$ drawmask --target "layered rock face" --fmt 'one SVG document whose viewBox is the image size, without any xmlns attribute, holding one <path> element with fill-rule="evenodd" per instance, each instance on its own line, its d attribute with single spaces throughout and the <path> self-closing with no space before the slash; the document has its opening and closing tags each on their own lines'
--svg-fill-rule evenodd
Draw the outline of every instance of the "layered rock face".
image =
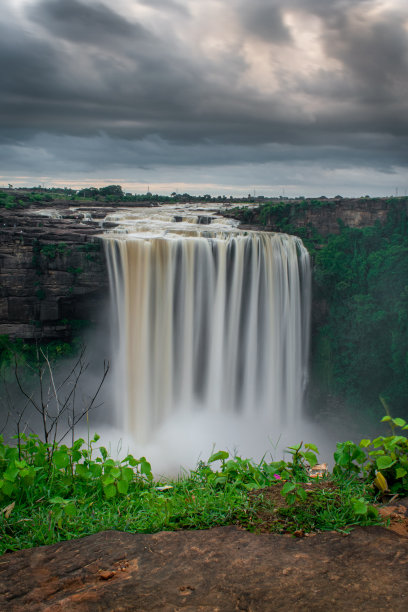
<svg viewBox="0 0 408 612">
<path fill-rule="evenodd" d="M 108 282 L 104 253 L 99 236 L 103 230 L 99 221 L 89 220 L 90 212 L 72 212 L 67 206 L 58 212 L 48 211 L 47 216 L 37 208 L 13 210 L 1 210 L 0 219 L 0 333 L 15 338 L 48 340 L 69 338 L 73 329 L 85 321 L 91 322 L 98 319 L 101 306 L 108 293 Z M 98 215 L 104 217 L 108 211 L 103 211 Z"/>
<path fill-rule="evenodd" d="M 243 221 L 254 226 L 261 227 L 267 231 L 281 231 L 281 225 L 283 220 L 287 223 L 297 228 L 316 229 L 321 236 L 340 233 L 340 223 L 351 228 L 361 228 L 375 225 L 376 222 L 384 223 L 389 212 L 394 208 L 403 209 L 408 214 L 408 199 L 394 200 L 380 198 L 376 199 L 347 199 L 322 201 L 316 205 L 312 202 L 307 202 L 303 205 L 296 202 L 280 203 L 285 207 L 283 212 L 281 207 L 272 208 L 265 219 L 260 219 L 259 210 L 254 209 L 251 218 Z M 240 218 L 240 213 L 231 215 Z"/>
</svg>

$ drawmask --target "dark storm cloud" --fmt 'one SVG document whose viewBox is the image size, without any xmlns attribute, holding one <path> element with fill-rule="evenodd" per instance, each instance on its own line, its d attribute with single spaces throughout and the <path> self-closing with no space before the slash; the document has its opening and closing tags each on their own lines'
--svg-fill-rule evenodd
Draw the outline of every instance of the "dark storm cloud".
<svg viewBox="0 0 408 612">
<path fill-rule="evenodd" d="M 265 40 L 275 44 L 289 41 L 291 37 L 287 28 L 283 23 L 281 10 L 279 4 L 275 4 L 261 0 L 251 0 L 251 2 L 244 0 L 240 3 L 239 10 L 241 21 L 248 33 L 258 36 Z"/>
<path fill-rule="evenodd" d="M 96 42 L 100 44 L 105 38 L 118 37 L 130 38 L 136 35 L 145 35 L 144 29 L 139 26 L 130 23 L 106 6 L 97 2 L 92 5 L 75 0 L 41 0 L 43 1 L 28 8 L 28 14 L 32 20 L 42 25 L 55 36 L 79 43 L 91 43 Z"/>
<path fill-rule="evenodd" d="M 377 23 L 365 23 L 345 18 L 338 26 L 327 33 L 325 39 L 325 47 L 328 55 L 340 60 L 354 81 L 357 91 L 364 102 L 377 104 L 383 102 L 400 100 L 400 96 L 407 94 L 408 49 L 408 41 L 407 32 L 397 15 L 390 15 L 387 19 Z"/>
<path fill-rule="evenodd" d="M 129 9 L 150 7 L 154 19 L 143 21 L 143 12 L 116 10 L 115 5 L 89 0 L 42 0 L 27 4 L 24 23 L 10 16 L 0 22 L 0 109 L 3 122 L 0 139 L 10 160 L 20 158 L 27 143 L 34 152 L 40 138 L 42 152 L 50 151 L 49 163 L 58 164 L 58 156 L 72 164 L 80 158 L 79 142 L 90 157 L 87 165 L 142 163 L 144 155 L 146 164 L 197 164 L 251 162 L 258 163 L 279 159 L 332 159 L 336 164 L 368 161 L 382 171 L 393 164 L 407 164 L 408 113 L 407 108 L 408 41 L 406 25 L 408 10 L 397 9 L 373 13 L 371 0 L 288 0 L 284 2 L 268 0 L 236 0 L 226 7 L 223 2 L 198 3 L 153 1 L 129 2 Z M 302 54 L 297 48 L 301 32 L 292 31 L 287 15 L 294 14 L 300 24 L 313 16 L 319 20 L 318 38 L 322 51 L 321 65 L 302 67 Z M 219 30 L 217 19 L 227 8 L 234 11 L 235 19 Z M 273 77 L 266 69 L 264 78 L 250 72 L 270 60 Z M 58 154 L 57 137 L 65 148 Z M 208 18 L 200 30 L 199 16 Z M 269 77 L 275 85 L 268 89 Z M 87 148 L 85 138 L 92 137 Z"/>
</svg>

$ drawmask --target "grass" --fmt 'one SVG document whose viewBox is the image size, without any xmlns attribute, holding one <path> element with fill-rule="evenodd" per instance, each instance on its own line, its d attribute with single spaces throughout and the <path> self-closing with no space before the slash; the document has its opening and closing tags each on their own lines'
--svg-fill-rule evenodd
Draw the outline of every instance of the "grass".
<svg viewBox="0 0 408 612">
<path fill-rule="evenodd" d="M 0 442 L 0 554 L 8 552 L 85 536 L 105 530 L 151 533 L 163 530 L 202 529 L 227 525 L 237 525 L 256 532 L 289 533 L 299 535 L 316 531 L 335 530 L 347 532 L 357 525 L 383 524 L 374 505 L 376 491 L 369 480 L 363 480 L 349 451 L 355 449 L 344 443 L 338 456 L 345 466 L 336 465 L 337 472 L 318 479 L 310 479 L 309 468 L 317 462 L 317 449 L 312 445 L 291 447 L 291 461 L 257 463 L 219 451 L 176 480 L 158 482 L 153 479 L 150 465 L 144 457 L 137 459 L 130 455 L 121 461 L 112 460 L 104 447 L 97 447 L 98 435 L 88 445 L 81 439 L 72 446 L 45 444 L 36 437 L 21 436 L 14 447 Z M 344 460 L 347 449 L 348 463 Z"/>
<path fill-rule="evenodd" d="M 230 487 L 217 492 L 207 487 L 202 489 L 189 486 L 188 481 L 174 483 L 174 489 L 162 493 L 151 487 L 114 500 L 107 500 L 93 495 L 75 499 L 76 512 L 74 517 L 66 514 L 62 507 L 55 507 L 43 500 L 20 506 L 13 511 L 7 520 L 3 515 L 0 521 L 0 553 L 42 545 L 84 536 L 110 529 L 132 532 L 151 533 L 163 530 L 192 529 L 203 529 L 233 523 L 239 515 L 244 513 L 249 504 L 245 494 Z"/>
</svg>

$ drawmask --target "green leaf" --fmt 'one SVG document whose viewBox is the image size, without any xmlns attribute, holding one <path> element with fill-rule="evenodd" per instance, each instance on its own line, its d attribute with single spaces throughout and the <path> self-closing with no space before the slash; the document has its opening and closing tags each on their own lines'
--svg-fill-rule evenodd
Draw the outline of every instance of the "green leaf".
<svg viewBox="0 0 408 612">
<path fill-rule="evenodd" d="M 363 515 L 367 514 L 368 505 L 363 498 L 358 498 L 360 499 L 353 499 L 352 502 L 352 506 L 353 510 L 356 515 Z"/>
<path fill-rule="evenodd" d="M 372 443 L 375 448 L 376 448 L 382 445 L 385 439 L 383 436 L 378 436 L 380 437 L 375 438 Z"/>
<path fill-rule="evenodd" d="M 318 454 L 319 454 L 319 452 L 317 446 L 313 444 L 309 443 L 310 444 L 305 444 L 305 448 L 309 449 L 313 451 Z"/>
<path fill-rule="evenodd" d="M 102 467 L 100 464 L 94 463 L 92 462 L 89 466 L 89 471 L 91 472 L 92 476 L 97 478 L 101 476 L 102 472 Z"/>
<path fill-rule="evenodd" d="M 296 490 L 296 494 L 299 499 L 303 501 L 305 501 L 307 497 L 307 492 L 301 487 L 297 487 Z"/>
<path fill-rule="evenodd" d="M 119 478 L 121 476 L 121 472 L 120 468 L 116 467 L 113 467 L 110 471 L 110 475 L 115 478 Z"/>
<path fill-rule="evenodd" d="M 77 512 L 77 510 L 74 504 L 73 503 L 69 503 L 64 506 L 64 512 L 69 516 L 76 516 Z"/>
<path fill-rule="evenodd" d="M 72 450 L 72 458 L 74 463 L 78 462 L 81 458 L 82 457 L 82 453 L 78 450 Z"/>
<path fill-rule="evenodd" d="M 396 479 L 399 479 L 404 477 L 408 472 L 403 468 L 400 467 L 396 469 Z"/>
<path fill-rule="evenodd" d="M 129 482 L 133 479 L 134 475 L 134 471 L 131 469 L 133 468 L 125 467 L 121 469 L 122 473 L 122 478 Z"/>
<path fill-rule="evenodd" d="M 365 448 L 366 448 L 371 445 L 371 440 L 369 439 L 362 439 L 360 442 L 360 447 Z"/>
<path fill-rule="evenodd" d="M 405 420 L 401 418 L 394 418 L 396 419 L 392 419 L 393 423 L 397 426 L 402 428 L 407 424 Z"/>
<path fill-rule="evenodd" d="M 135 467 L 139 462 L 130 454 L 129 453 L 122 461 L 122 463 L 128 462 L 130 466 Z"/>
<path fill-rule="evenodd" d="M 105 474 L 101 479 L 104 487 L 109 486 L 109 485 L 114 483 L 116 479 L 109 474 Z"/>
<path fill-rule="evenodd" d="M 14 482 L 16 479 L 19 473 L 19 469 L 18 468 L 14 468 L 10 466 L 4 473 L 3 476 L 4 479 L 10 482 Z"/>
<path fill-rule="evenodd" d="M 92 475 L 89 470 L 88 467 L 83 464 L 79 464 L 77 465 L 76 466 L 75 473 L 80 477 L 86 479 L 88 479 L 92 477 Z"/>
<path fill-rule="evenodd" d="M 3 485 L 1 489 L 2 493 L 8 496 L 10 496 L 15 492 L 17 488 L 15 484 L 11 482 L 7 481 L 3 481 Z"/>
<path fill-rule="evenodd" d="M 377 458 L 376 461 L 377 468 L 380 470 L 388 469 L 390 467 L 396 462 L 392 460 L 392 458 L 386 455 Z"/>
<path fill-rule="evenodd" d="M 76 440 L 73 445 L 72 448 L 73 452 L 74 450 L 76 451 L 80 449 L 85 442 L 86 441 L 82 438 L 80 438 Z"/>
<path fill-rule="evenodd" d="M 65 451 L 61 451 L 61 450 L 55 452 L 52 459 L 53 463 L 57 469 L 60 469 L 65 468 L 69 465 L 70 461 L 69 454 Z"/>
<path fill-rule="evenodd" d="M 114 484 L 109 484 L 105 487 L 104 488 L 104 493 L 107 499 L 108 499 L 112 498 L 116 496 L 117 492 L 116 488 Z"/>
<path fill-rule="evenodd" d="M 381 420 L 381 422 L 388 422 L 392 420 L 392 418 L 391 417 L 387 415 L 388 416 L 384 416 Z"/>
<path fill-rule="evenodd" d="M 317 458 L 314 452 L 310 451 L 308 451 L 304 453 L 305 460 L 306 459 L 311 467 L 315 466 L 317 463 Z"/>
<path fill-rule="evenodd" d="M 108 456 L 108 453 L 105 447 L 101 446 L 99 449 L 101 455 L 104 461 L 105 461 Z"/>
<path fill-rule="evenodd" d="M 63 498 L 59 496 L 57 496 L 50 499 L 49 502 L 54 505 L 64 505 L 66 502 L 67 501 Z"/>
<path fill-rule="evenodd" d="M 295 483 L 291 482 L 286 482 L 282 488 L 281 494 L 284 496 L 288 494 L 289 492 L 293 491 L 296 487 Z"/>
<path fill-rule="evenodd" d="M 208 463 L 211 463 L 218 460 L 224 460 L 228 459 L 229 455 L 229 453 L 225 451 L 219 451 L 210 456 Z"/>
<path fill-rule="evenodd" d="M 150 463 L 146 461 L 142 461 L 142 462 L 140 465 L 140 469 L 141 473 L 146 475 L 147 476 L 151 476 L 151 467 Z"/>
<path fill-rule="evenodd" d="M 129 482 L 126 480 L 120 480 L 117 482 L 117 486 L 118 492 L 124 495 L 126 495 L 128 491 L 129 486 Z"/>
<path fill-rule="evenodd" d="M 292 505 L 295 504 L 296 500 L 296 494 L 293 492 L 286 495 L 285 500 L 288 505 Z"/>
</svg>

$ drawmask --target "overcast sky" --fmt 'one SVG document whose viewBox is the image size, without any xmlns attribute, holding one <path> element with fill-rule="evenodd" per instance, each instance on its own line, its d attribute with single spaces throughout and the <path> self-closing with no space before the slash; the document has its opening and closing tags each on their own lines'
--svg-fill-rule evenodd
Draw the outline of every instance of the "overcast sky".
<svg viewBox="0 0 408 612">
<path fill-rule="evenodd" d="M 403 195 L 408 191 L 408 0 L 2 0 L 0 30 L 0 101 L 1 105 L 0 184 L 78 186 L 120 183 L 129 191 L 173 192 L 229 194 L 308 195 Z"/>
</svg>

